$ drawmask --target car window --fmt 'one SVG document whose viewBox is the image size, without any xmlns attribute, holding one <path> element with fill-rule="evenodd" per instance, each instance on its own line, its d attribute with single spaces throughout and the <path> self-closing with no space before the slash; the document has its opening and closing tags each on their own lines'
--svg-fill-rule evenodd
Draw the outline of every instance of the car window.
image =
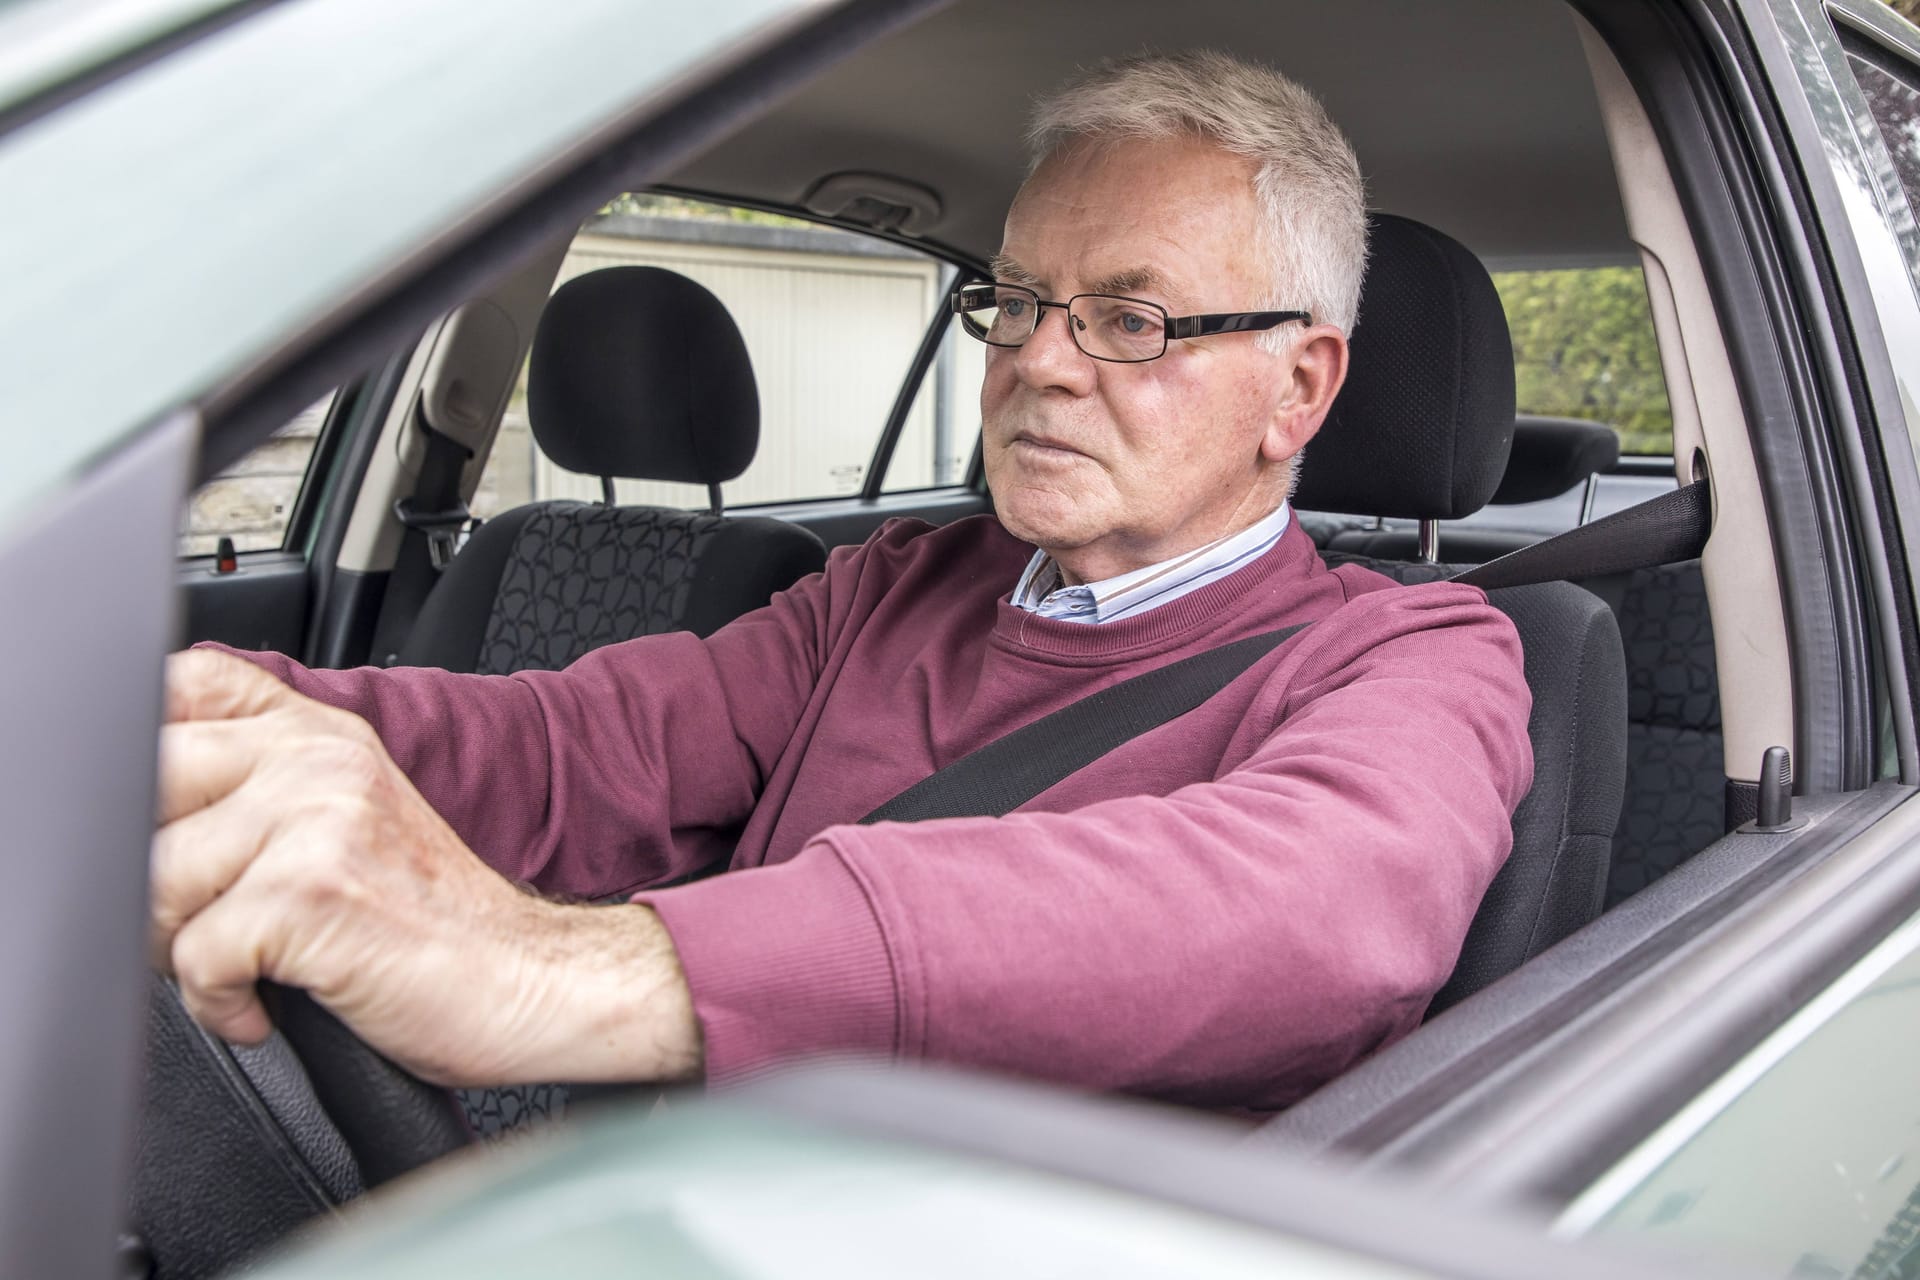
<svg viewBox="0 0 1920 1280">
<path fill-rule="evenodd" d="M 679 272 L 712 290 L 738 323 L 754 367 L 761 408 L 761 435 L 756 459 L 744 474 L 722 486 L 727 507 L 850 496 L 861 491 L 884 425 L 931 319 L 942 310 L 951 268 L 929 255 L 886 241 L 775 214 L 650 193 L 618 196 L 581 230 L 565 257 L 554 288 L 586 272 L 618 265 L 656 265 Z M 473 504 L 482 518 L 525 502 L 561 498 L 599 501 L 600 480 L 559 468 L 539 449 L 528 422 L 524 367 Z M 936 411 L 950 384 L 934 372 L 896 450 L 895 477 L 963 474 L 933 461 L 960 448 L 939 432 L 949 426 Z M 621 478 L 615 494 L 620 503 L 700 509 L 709 503 L 704 486 Z"/>
<path fill-rule="evenodd" d="M 1672 420 L 1642 272 L 1636 266 L 1493 272 L 1512 335 L 1516 370 L 1517 409 L 1521 413 L 1604 422 L 1620 433 L 1622 454 L 1671 455 Z"/>
<path fill-rule="evenodd" d="M 262 444 L 195 491 L 190 499 L 179 541 L 180 556 L 204 556 L 214 554 L 222 537 L 230 537 L 237 552 L 283 549 L 292 511 L 307 473 L 319 435 L 337 393 L 331 391 L 295 415 Z"/>
<path fill-rule="evenodd" d="M 1920 210 L 1920 78 L 1914 68 L 1852 39 L 1845 42 L 1850 65 L 1890 155 L 1901 186 L 1912 209 Z"/>
<path fill-rule="evenodd" d="M 981 427 L 979 399 L 987 347 L 961 333 L 957 317 L 950 322 L 936 357 L 922 380 L 894 452 L 882 488 L 885 493 L 961 484 L 977 446 Z"/>
<path fill-rule="evenodd" d="M 1910 1050 L 1920 1051 L 1920 919 L 1906 923 L 1570 1205 L 1560 1224 L 1563 1231 L 1634 1235 L 1684 1255 L 1720 1257 L 1757 1266 L 1756 1274 L 1799 1277 L 1911 1278 L 1920 1266 L 1920 1108 L 1913 1093 Z"/>
</svg>

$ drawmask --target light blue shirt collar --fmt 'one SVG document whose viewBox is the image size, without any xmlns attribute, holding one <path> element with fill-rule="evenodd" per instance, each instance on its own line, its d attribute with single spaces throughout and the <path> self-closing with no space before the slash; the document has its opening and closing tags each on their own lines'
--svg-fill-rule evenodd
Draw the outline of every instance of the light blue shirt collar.
<svg viewBox="0 0 1920 1280">
<path fill-rule="evenodd" d="M 1290 504 L 1283 502 L 1274 512 L 1248 528 L 1171 559 L 1101 581 L 1075 586 L 1062 586 L 1059 565 L 1044 551 L 1036 550 L 1012 593 L 1012 604 L 1040 616 L 1084 623 L 1103 623 L 1130 616 L 1170 603 L 1223 577 L 1270 550 L 1284 533 L 1290 520 Z"/>
</svg>

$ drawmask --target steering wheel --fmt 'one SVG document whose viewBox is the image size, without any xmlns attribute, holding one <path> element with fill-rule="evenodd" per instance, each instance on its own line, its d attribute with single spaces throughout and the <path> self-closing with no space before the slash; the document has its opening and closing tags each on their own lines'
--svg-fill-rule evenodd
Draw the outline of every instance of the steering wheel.
<svg viewBox="0 0 1920 1280">
<path fill-rule="evenodd" d="M 375 1050 L 303 990 L 262 981 L 259 993 L 275 1025 L 301 1062 L 318 1102 L 336 1127 L 359 1168 L 363 1187 L 368 1190 L 475 1141 L 451 1091 L 421 1080 Z"/>
<path fill-rule="evenodd" d="M 378 1053 L 304 992 L 262 983 L 261 995 L 281 1035 L 254 1050 L 231 1047 L 192 1021 L 173 982 L 155 975 L 149 983 L 139 1134 L 132 1153 L 120 1247 L 122 1274 L 164 1280 L 227 1272 L 310 1221 L 370 1189 L 474 1141 L 453 1093 L 420 1080 Z"/>
</svg>

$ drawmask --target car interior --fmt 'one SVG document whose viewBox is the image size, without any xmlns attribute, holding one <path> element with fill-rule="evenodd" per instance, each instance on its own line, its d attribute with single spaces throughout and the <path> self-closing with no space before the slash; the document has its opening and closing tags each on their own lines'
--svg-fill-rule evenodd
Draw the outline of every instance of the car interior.
<svg viewBox="0 0 1920 1280">
<path fill-rule="evenodd" d="M 1418 1035 L 1253 1133 L 1258 1144 L 1359 1157 L 1399 1151 L 1524 1031 L 1567 1026 L 1621 975 L 1644 969 L 1702 909 L 1733 901 L 1785 840 L 1730 846 L 1757 811 L 1767 748 L 1791 748 L 1795 802 L 1816 817 L 1891 770 L 1860 725 L 1868 640 L 1809 620 L 1834 600 L 1780 569 L 1781 467 L 1754 418 L 1756 341 L 1728 315 L 1745 297 L 1729 283 L 1695 177 L 1659 45 L 1626 17 L 1611 25 L 1556 2 L 1369 0 L 1339 5 L 958 2 L 857 49 L 826 73 L 656 179 L 655 194 L 797 219 L 933 258 L 947 280 L 983 276 L 1024 169 L 1023 117 L 1032 96 L 1104 57 L 1206 46 L 1269 62 L 1317 91 L 1359 152 L 1374 212 L 1371 262 L 1348 385 L 1305 463 L 1294 505 L 1326 557 L 1418 582 L 1487 561 L 1687 482 L 1710 483 L 1714 536 L 1699 557 L 1493 592 L 1522 632 L 1533 695 L 1536 786 L 1515 816 L 1516 850 L 1482 907 L 1455 974 Z M 784 421 L 726 303 L 687 275 L 660 265 L 575 266 L 564 242 L 498 265 L 490 283 L 334 399 L 282 550 L 240 555 L 236 573 L 184 559 L 187 639 L 289 649 L 312 664 L 397 663 L 485 673 L 560 668 L 593 647 L 663 630 L 713 631 L 898 516 L 942 522 L 992 510 L 977 457 L 949 483 L 889 488 L 885 479 L 925 382 L 953 340 L 945 310 L 927 316 L 856 493 L 729 507 L 725 494 Z M 228 1050 L 196 1031 L 160 992 L 151 1015 L 150 1068 L 130 1221 L 157 1275 L 210 1275 L 380 1180 L 314 1104 L 316 1063 L 278 1043 Z M 1491 272 L 1631 266 L 1643 274 L 1673 428 L 1667 456 L 1623 455 L 1615 426 L 1516 402 L 1513 346 Z M 471 511 L 505 424 L 520 402 L 539 453 L 599 497 L 543 496 L 475 522 Z M 468 1129 L 491 1139 L 567 1110 L 559 1085 L 464 1093 Z M 655 481 L 692 486 L 706 498 L 672 508 L 622 498 Z M 185 1148 L 206 1151 L 214 1197 L 168 1170 Z M 420 1105 L 391 1082 L 359 1081 L 389 1109 Z"/>
</svg>

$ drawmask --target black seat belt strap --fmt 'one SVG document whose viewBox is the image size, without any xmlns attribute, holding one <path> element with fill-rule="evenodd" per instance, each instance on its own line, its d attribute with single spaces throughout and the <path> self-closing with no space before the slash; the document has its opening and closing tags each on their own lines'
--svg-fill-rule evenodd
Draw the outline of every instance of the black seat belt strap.
<svg viewBox="0 0 1920 1280">
<path fill-rule="evenodd" d="M 1711 530 L 1712 518 L 1709 482 L 1702 480 L 1495 559 L 1454 576 L 1452 580 L 1488 589 L 1563 580 L 1574 581 L 1692 559 L 1700 554 Z"/>
<path fill-rule="evenodd" d="M 372 646 L 372 662 L 390 666 L 440 573 L 458 548 L 458 534 L 471 518 L 460 494 L 460 481 L 472 450 L 430 425 L 421 407 L 415 407 L 414 426 L 426 436 L 426 450 L 412 494 L 395 502 L 394 513 L 406 529 L 384 597 Z"/>
<path fill-rule="evenodd" d="M 885 821 L 917 821 L 948 817 L 1003 816 L 1129 740 L 1198 707 L 1307 624 L 1300 624 L 1234 642 L 1136 676 L 1076 701 L 957 760 L 892 798 L 861 820 L 863 824 Z"/>
</svg>

